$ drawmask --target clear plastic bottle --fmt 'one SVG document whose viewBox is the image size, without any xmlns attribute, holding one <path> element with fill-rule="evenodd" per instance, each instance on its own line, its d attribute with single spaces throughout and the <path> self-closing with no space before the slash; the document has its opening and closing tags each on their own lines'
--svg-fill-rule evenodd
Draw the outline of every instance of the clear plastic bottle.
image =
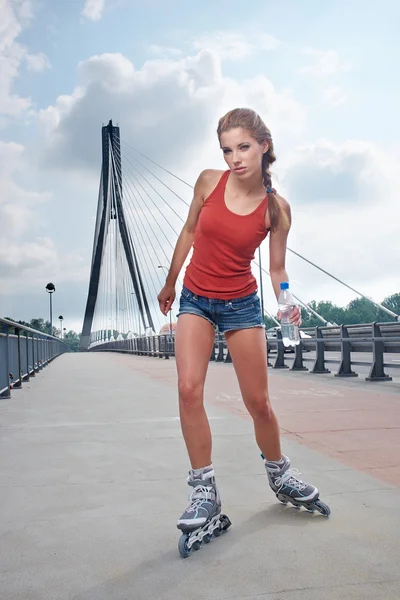
<svg viewBox="0 0 400 600">
<path fill-rule="evenodd" d="M 290 322 L 290 317 L 296 304 L 295 300 L 290 291 L 288 282 L 281 282 L 280 287 L 281 291 L 278 300 L 278 304 L 281 315 L 281 330 L 283 342 L 286 347 L 290 346 L 294 346 L 300 343 L 300 338 L 298 326 Z"/>
</svg>

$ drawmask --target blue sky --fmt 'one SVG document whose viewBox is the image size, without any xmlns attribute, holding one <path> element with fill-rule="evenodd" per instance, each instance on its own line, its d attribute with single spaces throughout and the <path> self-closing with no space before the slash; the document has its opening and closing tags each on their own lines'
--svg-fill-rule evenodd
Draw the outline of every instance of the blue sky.
<svg viewBox="0 0 400 600">
<path fill-rule="evenodd" d="M 79 330 L 86 299 L 100 168 L 100 128 L 111 117 L 121 125 L 121 137 L 137 146 L 167 167 L 193 182 L 200 169 L 224 167 L 214 136 L 216 120 L 224 110 L 245 102 L 260 112 L 273 132 L 278 158 L 275 171 L 282 191 L 291 203 L 295 219 L 289 242 L 297 249 L 378 300 L 400 290 L 400 283 L 394 268 L 400 255 L 397 221 L 400 214 L 397 198 L 400 127 L 396 114 L 400 101 L 398 70 L 400 6 L 393 0 L 378 3 L 354 1 L 252 2 L 227 1 L 194 3 L 150 0 L 146 4 L 125 0 L 6 0 L 0 9 L 0 58 L 0 88 L 0 155 L 2 162 L 0 169 L 0 216 L 6 232 L 0 245 L 0 276 L 5 284 L 0 291 L 0 313 L 31 319 L 43 311 L 42 279 L 57 278 L 60 283 L 59 302 L 70 307 L 70 322 Z M 289 257 L 288 271 L 306 299 L 330 299 L 342 305 L 355 296 Z M 381 234 L 377 229 L 377 214 L 394 216 L 382 224 Z M 274 313 L 274 300 L 269 290 L 266 295 Z"/>
<path fill-rule="evenodd" d="M 26 74 L 17 81 L 15 88 L 22 96 L 30 95 L 35 105 L 40 108 L 54 102 L 54 98 L 63 93 L 68 93 L 76 84 L 76 68 L 78 63 L 96 54 L 120 52 L 131 59 L 137 69 L 153 56 L 149 49 L 153 45 L 178 48 L 189 53 L 193 51 L 193 40 L 211 31 L 247 31 L 252 42 L 257 46 L 257 34 L 263 32 L 276 38 L 282 43 L 280 50 L 272 55 L 262 53 L 244 61 L 226 61 L 224 68 L 225 75 L 243 78 L 262 73 L 271 78 L 276 86 L 291 87 L 300 101 L 314 105 L 319 88 L 315 81 L 306 81 L 297 71 L 308 61 L 301 51 L 305 48 L 332 49 L 339 53 L 343 63 L 348 62 L 353 67 L 336 75 L 335 83 L 346 87 L 350 97 L 336 122 L 316 113 L 315 127 L 322 135 L 339 136 L 348 135 L 369 137 L 368 129 L 374 129 L 373 139 L 396 140 L 396 129 L 392 127 L 392 118 L 399 104 L 399 80 L 395 75 L 397 71 L 398 27 L 400 20 L 400 5 L 393 0 L 378 3 L 334 1 L 330 3 L 321 3 L 314 1 L 277 3 L 254 0 L 251 11 L 243 10 L 243 2 L 202 2 L 201 7 L 185 2 L 168 2 L 168 9 L 163 2 L 140 3 L 127 0 L 107 3 L 101 20 L 91 21 L 81 16 L 83 1 L 44 1 L 36 3 L 36 18 L 20 37 L 21 43 L 26 44 L 32 53 L 44 52 L 50 59 L 53 68 L 37 77 Z"/>
</svg>

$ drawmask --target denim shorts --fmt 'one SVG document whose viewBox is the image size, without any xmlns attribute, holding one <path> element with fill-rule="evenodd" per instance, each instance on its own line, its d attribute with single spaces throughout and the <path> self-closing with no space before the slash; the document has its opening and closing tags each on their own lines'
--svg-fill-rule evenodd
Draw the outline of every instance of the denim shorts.
<svg viewBox="0 0 400 600">
<path fill-rule="evenodd" d="M 261 313 L 261 309 L 260 300 L 256 292 L 250 295 L 244 297 L 226 300 L 210 298 L 196 295 L 184 286 L 180 297 L 180 304 L 178 317 L 183 314 L 191 314 L 199 316 L 207 320 L 217 329 L 222 333 L 230 331 L 259 327 L 265 327 Z"/>
</svg>

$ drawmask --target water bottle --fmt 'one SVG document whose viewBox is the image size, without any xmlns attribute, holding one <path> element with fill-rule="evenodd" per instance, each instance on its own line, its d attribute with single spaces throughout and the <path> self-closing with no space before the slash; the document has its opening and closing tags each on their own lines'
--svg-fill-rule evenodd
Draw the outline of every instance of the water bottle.
<svg viewBox="0 0 400 600">
<path fill-rule="evenodd" d="M 290 322 L 290 317 L 296 304 L 295 300 L 290 291 L 289 290 L 289 282 L 281 282 L 280 287 L 281 291 L 278 300 L 278 304 L 281 315 L 281 333 L 284 346 L 294 346 L 300 343 L 300 338 L 298 326 Z"/>
</svg>

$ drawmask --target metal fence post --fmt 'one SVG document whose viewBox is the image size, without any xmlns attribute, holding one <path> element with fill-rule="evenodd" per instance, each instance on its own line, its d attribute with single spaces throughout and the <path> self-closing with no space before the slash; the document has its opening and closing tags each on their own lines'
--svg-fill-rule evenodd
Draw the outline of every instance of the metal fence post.
<svg viewBox="0 0 400 600">
<path fill-rule="evenodd" d="M 318 325 L 315 329 L 316 329 L 316 358 L 313 367 L 310 372 L 311 373 L 315 374 L 330 373 L 331 371 L 325 367 L 325 345 L 321 329 Z"/>
<path fill-rule="evenodd" d="M 265 334 L 266 347 L 267 359 L 267 365 L 268 367 L 272 367 L 273 366 L 269 359 L 269 352 L 270 348 L 268 342 L 266 332 Z"/>
<path fill-rule="evenodd" d="M 296 345 L 295 350 L 295 358 L 293 362 L 293 364 L 290 370 L 295 371 L 308 371 L 308 368 L 304 366 L 303 361 L 303 346 L 300 340 L 300 343 Z"/>
<path fill-rule="evenodd" d="M 167 334 L 169 335 L 165 335 L 165 347 L 166 351 L 165 355 L 165 359 L 169 359 L 170 357 L 170 347 L 171 339 L 170 341 L 171 335 L 172 334 Z"/>
<path fill-rule="evenodd" d="M 217 348 L 218 351 L 217 352 L 216 362 L 223 362 L 224 360 L 224 342 L 222 337 L 219 333 L 218 335 Z"/>
<path fill-rule="evenodd" d="M 20 332 L 19 328 L 17 333 L 18 337 L 18 371 L 19 377 L 18 375 L 18 380 L 14 385 L 13 383 L 13 388 L 21 388 L 22 386 L 22 382 L 23 372 L 22 368 L 21 351 L 21 339 Z"/>
<path fill-rule="evenodd" d="M 3 348 L 3 352 L 2 352 L 4 359 L 2 362 L 4 366 L 3 369 L 3 380 L 6 385 L 6 389 L 0 394 L 0 398 L 9 398 L 11 397 L 9 377 L 9 370 L 10 372 L 9 365 L 9 326 L 3 323 L 3 331 L 5 334 L 5 344 L 2 344 Z"/>
<path fill-rule="evenodd" d="M 232 363 L 232 359 L 228 348 L 227 354 L 225 358 L 224 363 L 230 364 Z"/>
<path fill-rule="evenodd" d="M 285 364 L 284 359 L 284 348 L 285 348 L 283 343 L 281 331 L 279 328 L 276 332 L 277 334 L 277 354 L 275 362 L 273 366 L 274 369 L 278 369 L 289 368 L 288 365 Z"/>
<path fill-rule="evenodd" d="M 382 337 L 380 329 L 378 323 L 373 323 L 372 326 L 373 352 L 373 361 L 368 377 L 365 377 L 366 381 L 392 381 L 392 377 L 385 374 L 384 369 L 384 344 L 376 338 Z"/>
<path fill-rule="evenodd" d="M 348 332 L 347 328 L 344 324 L 340 326 L 341 336 L 341 362 L 338 371 L 335 375 L 335 377 L 358 377 L 358 374 L 351 370 L 351 343 Z"/>
<path fill-rule="evenodd" d="M 27 346 L 28 368 L 29 371 L 29 344 L 31 339 L 32 341 L 32 367 L 33 369 L 32 376 L 36 377 L 36 372 L 40 371 L 39 370 L 38 361 L 38 345 L 35 337 L 33 333 L 32 336 L 27 335 Z M 35 345 L 36 343 L 36 347 L 35 349 Z"/>
</svg>

